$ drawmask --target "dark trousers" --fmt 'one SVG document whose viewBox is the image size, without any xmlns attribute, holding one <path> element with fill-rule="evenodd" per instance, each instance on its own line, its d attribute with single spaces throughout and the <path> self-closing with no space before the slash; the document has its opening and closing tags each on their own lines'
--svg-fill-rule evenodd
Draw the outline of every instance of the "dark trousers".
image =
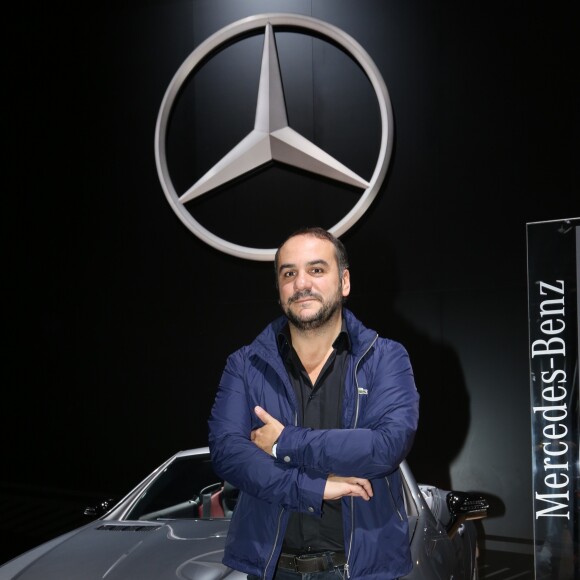
<svg viewBox="0 0 580 580">
<path fill-rule="evenodd" d="M 330 570 L 312 573 L 300 573 L 289 570 L 278 568 L 274 576 L 274 580 L 342 580 L 345 578 L 344 567 L 339 567 Z M 251 575 L 247 575 L 248 580 L 261 580 L 259 577 Z"/>
</svg>

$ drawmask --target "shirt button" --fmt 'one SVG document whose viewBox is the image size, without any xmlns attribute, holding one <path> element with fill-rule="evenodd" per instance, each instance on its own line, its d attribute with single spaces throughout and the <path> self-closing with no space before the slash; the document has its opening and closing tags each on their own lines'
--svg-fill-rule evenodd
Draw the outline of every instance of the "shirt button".
<svg viewBox="0 0 580 580">
<path fill-rule="evenodd" d="M 314 512 L 314 508 L 313 507 L 309 507 L 308 510 L 308 511 L 312 513 Z"/>
<path fill-rule="evenodd" d="M 290 456 L 285 456 L 284 459 L 285 462 L 288 463 L 292 460 L 291 459 Z"/>
</svg>

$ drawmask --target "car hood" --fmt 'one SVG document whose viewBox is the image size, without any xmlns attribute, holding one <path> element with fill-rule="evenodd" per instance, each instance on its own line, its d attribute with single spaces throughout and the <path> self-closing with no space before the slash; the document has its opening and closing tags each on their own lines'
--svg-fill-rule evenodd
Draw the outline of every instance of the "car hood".
<svg viewBox="0 0 580 580">
<path fill-rule="evenodd" d="M 213 580 L 246 576 L 225 567 L 221 562 L 229 520 L 176 520 L 152 523 L 144 522 L 97 521 L 47 544 L 23 555 L 10 562 L 6 570 L 0 572 L 1 577 L 5 571 L 15 572 L 11 577 L 20 580 L 146 580 L 150 579 Z"/>
</svg>

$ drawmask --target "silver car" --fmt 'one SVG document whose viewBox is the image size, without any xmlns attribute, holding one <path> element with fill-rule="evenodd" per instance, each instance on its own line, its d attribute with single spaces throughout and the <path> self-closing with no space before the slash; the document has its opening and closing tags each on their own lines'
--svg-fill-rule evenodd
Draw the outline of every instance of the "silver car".
<svg viewBox="0 0 580 580">
<path fill-rule="evenodd" d="M 246 574 L 229 569 L 221 563 L 230 518 L 236 503 L 238 490 L 214 475 L 209 450 L 205 447 L 178 452 L 161 465 L 117 503 L 107 500 L 84 511 L 91 522 L 28 551 L 0 566 L 0 580 L 163 580 L 168 579 L 191 580 L 246 579 Z M 488 503 L 484 497 L 474 494 L 442 490 L 434 486 L 417 484 L 407 463 L 403 461 L 401 468 L 404 493 L 409 524 L 410 544 L 414 567 L 406 580 L 431 580 L 443 578 L 474 580 L 478 575 L 478 553 L 477 530 L 473 520 L 487 517 Z"/>
</svg>

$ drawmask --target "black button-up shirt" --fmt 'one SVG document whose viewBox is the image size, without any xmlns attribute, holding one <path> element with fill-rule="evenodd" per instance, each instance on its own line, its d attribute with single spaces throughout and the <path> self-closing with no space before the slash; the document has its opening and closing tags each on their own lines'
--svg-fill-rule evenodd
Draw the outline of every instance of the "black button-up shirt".
<svg viewBox="0 0 580 580">
<path fill-rule="evenodd" d="M 299 403 L 299 425 L 315 429 L 326 429 L 341 428 L 341 413 L 348 354 L 350 347 L 350 342 L 344 321 L 342 329 L 333 344 L 333 350 L 313 385 L 308 375 L 291 343 L 290 333 L 287 325 L 277 338 L 280 352 Z M 296 512 L 292 512 L 283 545 L 283 551 L 298 554 L 302 554 L 326 551 L 344 551 L 344 539 L 341 509 L 341 500 L 323 501 L 322 517 Z"/>
</svg>

